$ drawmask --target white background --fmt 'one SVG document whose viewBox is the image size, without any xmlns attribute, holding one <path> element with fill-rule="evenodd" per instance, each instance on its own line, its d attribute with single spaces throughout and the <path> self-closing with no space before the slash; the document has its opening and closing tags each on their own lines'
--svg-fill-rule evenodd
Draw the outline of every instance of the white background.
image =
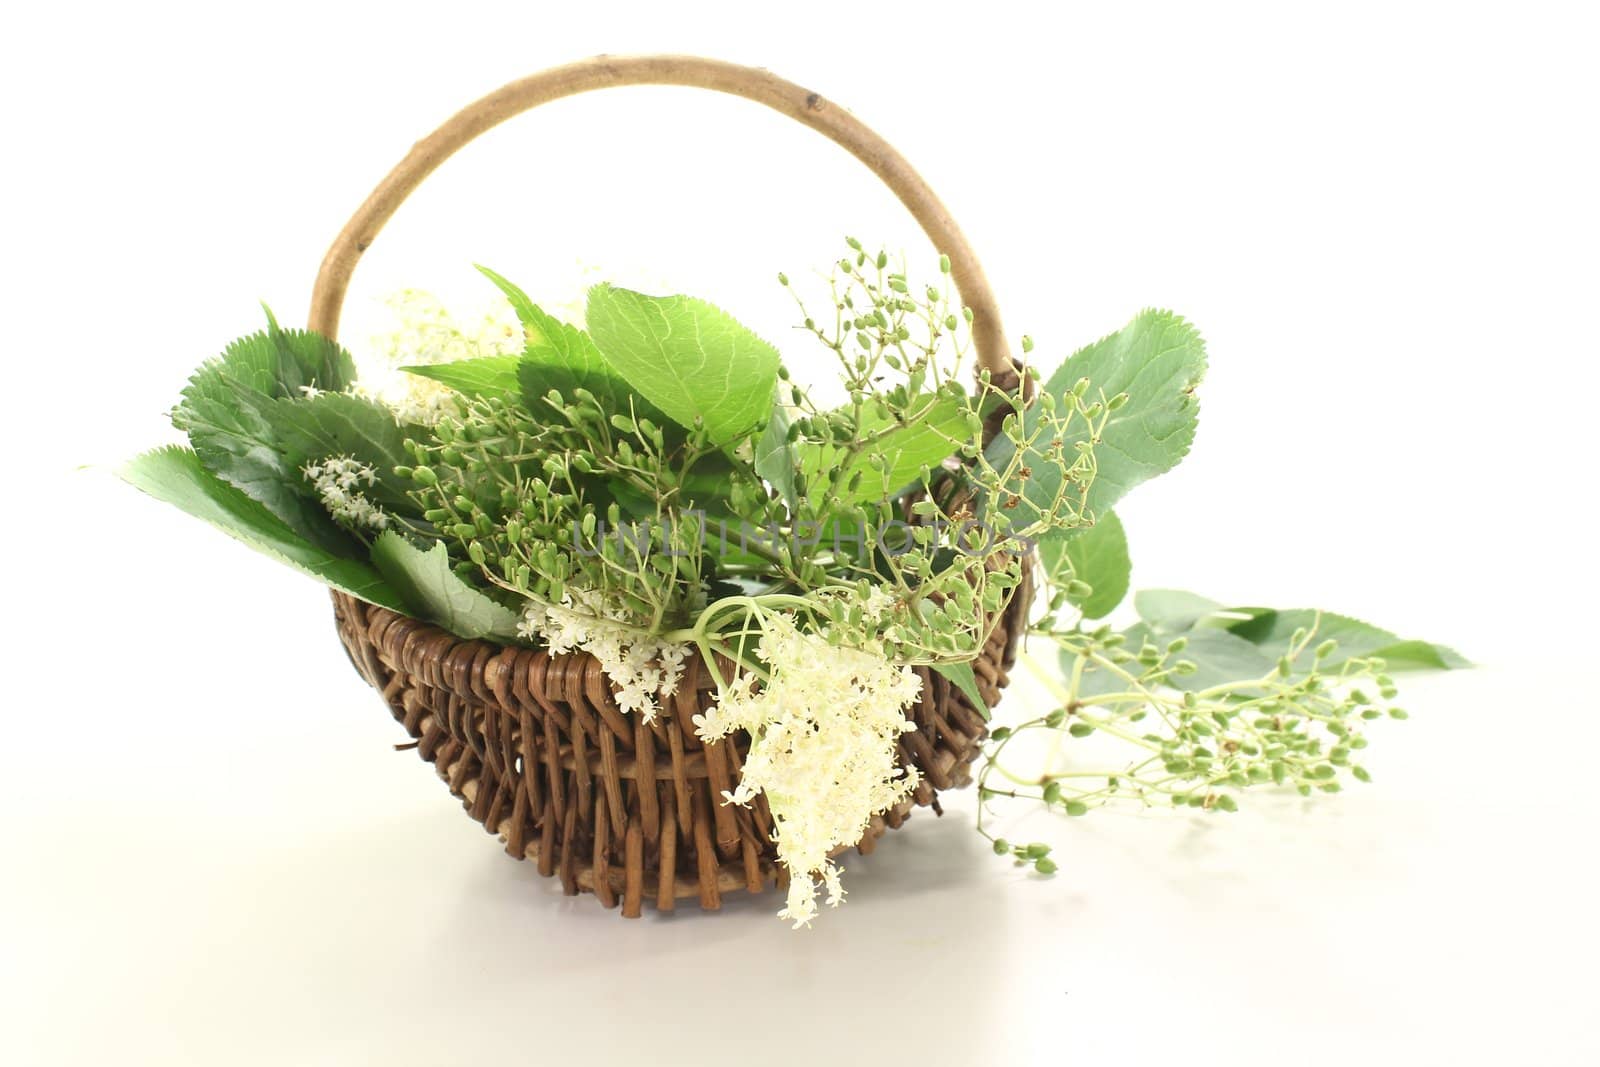
<svg viewBox="0 0 1600 1067">
<path fill-rule="evenodd" d="M 341 7 L 34 4 L 8 13 L 2 60 L 7 519 L 4 773 L 0 775 L 0 1059 L 9 1064 L 618 1062 L 1355 1063 L 1596 1063 L 1593 771 L 1599 733 L 1593 669 L 1597 240 L 1596 27 L 1579 4 L 1320 5 L 554 4 Z M 1062 872 L 1047 882 L 998 862 L 970 829 L 971 795 L 949 797 L 949 818 L 922 814 L 847 871 L 850 903 L 798 935 L 772 917 L 772 896 L 635 923 L 560 894 L 478 831 L 415 756 L 388 751 L 402 734 L 344 661 L 322 591 L 106 475 L 117 459 L 172 437 L 162 417 L 192 366 L 259 322 L 258 299 L 298 322 L 325 244 L 390 164 L 452 110 L 515 76 L 600 51 L 691 51 L 770 67 L 855 110 L 920 165 L 983 255 L 1014 335 L 1031 331 L 1047 364 L 1156 304 L 1197 321 L 1211 346 L 1201 431 L 1191 459 L 1123 506 L 1141 587 L 1179 585 L 1230 601 L 1333 608 L 1463 649 L 1480 670 L 1406 683 L 1411 722 L 1381 727 L 1370 751 L 1376 784 L 1312 803 L 1263 796 L 1232 818 L 1107 814 L 1016 829 L 1055 842 Z M 835 255 L 843 232 L 931 256 L 887 193 L 837 148 L 749 103 L 681 90 L 627 90 L 562 103 L 498 129 L 446 166 L 400 214 L 357 273 L 346 335 L 356 344 L 379 295 L 408 283 L 468 301 L 487 299 L 469 264 L 485 261 L 557 306 L 601 276 L 713 297 L 804 361 L 775 271 L 803 277 Z M 1018 688 L 1001 719 L 1031 703 Z"/>
</svg>

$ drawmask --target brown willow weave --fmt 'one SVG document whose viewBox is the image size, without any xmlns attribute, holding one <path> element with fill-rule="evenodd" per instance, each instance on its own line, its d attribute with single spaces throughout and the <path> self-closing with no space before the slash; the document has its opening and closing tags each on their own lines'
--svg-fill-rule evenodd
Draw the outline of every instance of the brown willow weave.
<svg viewBox="0 0 1600 1067">
<path fill-rule="evenodd" d="M 786 874 L 775 860 L 770 812 L 762 795 L 749 808 L 723 803 L 722 794 L 736 786 L 750 742 L 744 733 L 712 744 L 700 741 L 691 722 L 715 696 L 708 675 L 691 659 L 679 690 L 651 725 L 619 710 L 598 661 L 586 653 L 562 655 L 457 638 L 442 629 L 340 593 L 333 593 L 339 635 L 361 675 L 381 693 L 395 716 L 473 818 L 503 839 L 511 856 L 533 860 L 542 875 L 559 877 L 565 893 L 593 892 L 602 904 L 635 918 L 647 899 L 670 911 L 678 898 L 698 897 L 701 908 L 717 909 L 723 893 L 785 884 Z M 917 729 L 901 735 L 898 761 L 922 771 L 914 804 L 937 804 L 936 791 L 967 785 L 985 730 L 985 721 L 962 694 L 938 673 L 916 667 L 923 680 L 921 695 L 907 713 Z M 981 694 L 992 707 L 1006 684 L 1023 621 L 1010 608 L 1001 615 L 973 668 Z M 856 848 L 867 854 L 886 828 L 899 827 L 912 809 L 908 801 L 878 817 Z"/>
<path fill-rule="evenodd" d="M 532 860 L 571 895 L 586 891 L 636 917 L 647 899 L 669 911 L 678 898 L 697 897 L 703 909 L 717 909 L 723 893 L 784 884 L 787 875 L 775 861 L 772 817 L 763 796 L 747 808 L 722 802 L 737 784 L 750 742 L 745 734 L 702 744 L 691 722 L 715 697 L 708 671 L 691 660 L 677 695 L 650 725 L 620 711 L 598 662 L 587 654 L 560 655 L 456 637 L 440 628 L 337 592 L 333 596 L 339 635 L 359 673 L 383 695 L 391 710 L 473 818 L 504 840 L 511 855 Z M 542 72 L 510 84 L 468 106 L 413 148 L 358 210 L 325 256 L 313 294 L 309 326 L 330 338 L 336 335 L 343 299 L 356 262 L 409 193 L 459 147 L 513 115 L 556 99 L 597 88 L 640 84 L 692 86 L 737 95 L 763 104 L 826 135 L 868 166 L 903 202 L 950 261 L 952 279 L 970 311 L 978 363 L 999 387 L 1017 392 L 1024 384 L 1006 346 L 993 293 L 964 235 L 927 184 L 894 149 L 842 108 L 763 70 L 684 56 L 601 57 Z M 986 730 L 983 718 L 962 693 L 937 672 L 916 668 L 924 683 L 899 743 L 899 762 L 922 772 L 913 798 L 876 818 L 856 848 L 868 853 L 885 829 L 900 826 L 916 803 L 937 806 L 936 791 L 966 785 Z M 998 702 L 1014 658 L 1032 591 L 1026 579 L 1006 607 L 989 621 L 988 638 L 973 665 L 980 693 L 990 708 Z"/>
</svg>

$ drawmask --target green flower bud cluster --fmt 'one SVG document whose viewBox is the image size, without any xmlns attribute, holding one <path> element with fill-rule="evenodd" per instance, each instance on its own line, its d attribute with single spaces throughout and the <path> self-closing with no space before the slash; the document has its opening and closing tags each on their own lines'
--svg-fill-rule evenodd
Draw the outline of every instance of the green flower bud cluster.
<svg viewBox="0 0 1600 1067">
<path fill-rule="evenodd" d="M 956 380 L 970 341 L 965 325 L 971 318 L 966 309 L 954 310 L 945 287 L 926 285 L 915 291 L 902 265 L 895 271 L 885 250 L 870 254 L 856 238 L 846 238 L 849 254 L 837 262 L 830 284 L 830 311 L 824 316 L 811 315 L 800 295 L 791 290 L 803 316 L 804 327 L 838 356 L 845 385 L 853 394 L 875 395 L 883 381 L 898 377 L 912 395 L 947 381 Z M 939 257 L 940 275 L 950 274 L 949 257 Z M 788 278 L 780 274 L 780 280 L 787 288 Z"/>
<path fill-rule="evenodd" d="M 1027 797 L 1070 817 L 1116 802 L 1228 813 L 1238 811 L 1240 794 L 1253 787 L 1291 789 L 1303 796 L 1340 791 L 1347 779 L 1370 783 L 1372 775 L 1358 760 L 1367 743 L 1364 725 L 1380 718 L 1404 719 L 1405 712 L 1389 703 L 1398 691 L 1382 660 L 1373 656 L 1341 658 L 1336 640 L 1315 641 L 1314 627 L 1296 630 L 1277 666 L 1262 676 L 1213 683 L 1219 671 L 1182 636 L 1163 641 L 1145 630 L 1136 648 L 1127 633 L 1039 625 L 1033 635 L 1059 645 L 1066 680 L 1024 656 L 1061 702 L 1048 713 L 992 732 L 988 761 L 978 776 L 982 798 Z M 1051 757 L 1038 771 L 1023 773 L 1013 766 L 1006 752 L 1019 737 L 1040 733 L 1052 738 Z M 1207 682 L 1196 687 L 1185 680 L 1202 674 Z"/>
<path fill-rule="evenodd" d="M 770 426 L 756 426 L 744 440 L 714 442 L 698 419 L 685 427 L 627 390 L 598 396 L 558 367 L 546 383 L 532 380 L 544 362 L 521 363 L 514 396 L 499 387 L 471 392 L 408 445 L 410 463 L 399 471 L 431 533 L 445 541 L 458 574 L 516 608 L 553 608 L 578 598 L 606 605 L 613 622 L 732 657 L 759 671 L 746 654 L 764 612 L 780 609 L 836 644 L 880 650 L 900 664 L 955 664 L 975 657 L 1006 598 L 1021 582 L 1023 553 L 1008 533 L 1026 526 L 993 505 L 999 494 L 968 475 L 981 453 L 984 420 L 1000 396 L 985 377 L 974 393 L 961 372 L 970 339 L 971 312 L 952 303 L 951 262 L 942 256 L 932 283 L 913 282 L 901 265 L 851 239 L 831 281 L 826 314 L 803 313 L 806 329 L 834 354 L 847 402 L 822 406 L 780 365 Z M 1094 457 L 1076 452 L 1065 463 L 1072 481 L 1051 515 L 1076 523 Z M 1050 434 L 1098 400 L 1073 397 L 1060 417 L 1028 432 Z"/>
<path fill-rule="evenodd" d="M 682 625 L 703 604 L 702 539 L 695 524 L 672 520 L 700 503 L 694 467 L 707 453 L 693 438 L 670 446 L 663 429 L 646 418 L 605 410 L 589 390 L 577 389 L 570 401 L 555 392 L 540 399 L 541 414 L 500 398 L 476 398 L 434 426 L 431 439 L 409 443 L 416 465 L 405 470 L 414 484 L 412 495 L 450 548 L 459 570 L 503 591 L 510 600 L 560 604 L 570 586 L 601 592 L 609 602 L 623 604 L 643 627 Z M 720 493 L 731 493 L 735 483 L 719 474 Z"/>
<path fill-rule="evenodd" d="M 1041 875 L 1050 875 L 1057 871 L 1057 864 L 1050 858 L 1051 846 L 1041 842 L 1034 842 L 1026 844 L 1014 844 L 1003 838 L 992 838 L 993 851 L 999 856 L 1009 856 L 1020 866 L 1031 866 Z"/>
</svg>

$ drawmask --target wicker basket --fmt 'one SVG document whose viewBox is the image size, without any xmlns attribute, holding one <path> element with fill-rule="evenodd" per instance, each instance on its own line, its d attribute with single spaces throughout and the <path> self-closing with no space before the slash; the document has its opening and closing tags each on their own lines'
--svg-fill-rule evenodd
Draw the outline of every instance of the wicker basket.
<svg viewBox="0 0 1600 1067">
<path fill-rule="evenodd" d="M 565 893 L 593 892 L 602 903 L 638 917 L 647 898 L 666 911 L 680 898 L 697 897 L 702 908 L 717 909 L 725 892 L 782 886 L 787 875 L 774 859 L 771 816 L 762 797 L 748 809 L 722 803 L 722 794 L 736 785 L 750 740 L 745 735 L 703 745 L 690 721 L 713 700 L 709 672 L 691 662 L 676 696 L 650 726 L 620 712 L 597 661 L 587 654 L 561 655 L 458 638 L 439 628 L 336 592 L 333 598 L 339 635 L 359 673 L 380 692 L 418 749 L 476 820 L 503 839 L 511 856 L 533 859 L 542 875 L 559 877 Z M 979 362 L 1002 387 L 1017 388 L 1022 380 L 1006 349 L 991 289 L 960 231 L 933 193 L 898 153 L 847 113 L 815 94 L 763 71 L 689 56 L 597 57 L 514 82 L 468 106 L 416 146 L 364 203 L 330 248 L 317 279 L 309 326 L 335 337 L 343 298 L 356 262 L 407 195 L 448 156 L 489 127 L 542 103 L 596 88 L 637 84 L 687 85 L 733 94 L 762 103 L 828 136 L 866 164 L 896 193 L 951 262 L 952 277 L 973 315 L 973 339 Z M 885 829 L 901 825 L 914 803 L 937 806 L 936 792 L 967 784 L 986 729 L 983 717 L 943 675 L 918 667 L 923 686 L 899 745 L 900 760 L 919 769 L 923 779 L 910 800 L 878 817 L 856 848 L 866 854 Z M 1031 597 L 1027 581 L 994 619 L 974 668 L 981 695 L 992 708 L 1005 685 Z"/>
</svg>

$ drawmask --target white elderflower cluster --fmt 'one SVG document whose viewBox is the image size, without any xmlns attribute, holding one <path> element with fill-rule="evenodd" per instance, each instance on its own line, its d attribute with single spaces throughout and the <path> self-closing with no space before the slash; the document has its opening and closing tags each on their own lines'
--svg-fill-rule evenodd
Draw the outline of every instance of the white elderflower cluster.
<svg viewBox="0 0 1600 1067">
<path fill-rule="evenodd" d="M 402 422 L 431 425 L 454 406 L 456 393 L 445 385 L 400 369 L 406 366 L 437 364 L 487 356 L 519 353 L 523 346 L 523 332 L 509 305 L 502 302 L 469 327 L 460 326 L 436 296 L 408 288 L 385 301 L 399 320 L 395 330 L 373 339 L 370 352 L 357 356 L 356 392 L 388 406 Z"/>
<path fill-rule="evenodd" d="M 770 677 L 759 685 L 753 673 L 742 674 L 720 697 L 716 706 L 694 720 L 700 736 L 709 742 L 743 729 L 754 739 L 737 789 L 723 798 L 729 803 L 748 804 L 765 791 L 773 817 L 775 849 L 791 875 L 787 903 L 779 915 L 803 927 L 816 916 L 819 878 L 831 906 L 843 900 L 839 869 L 829 855 L 860 840 L 874 816 L 902 801 L 918 783 L 916 770 L 896 766 L 897 739 L 913 727 L 902 711 L 920 691 L 921 679 L 910 667 L 897 666 L 880 653 L 832 646 L 823 636 L 801 632 L 791 617 L 779 614 L 765 618 L 758 654 L 770 667 Z"/>
<path fill-rule="evenodd" d="M 581 650 L 594 656 L 617 689 L 615 697 L 618 707 L 625 712 L 638 712 L 646 723 L 652 722 L 660 710 L 659 701 L 675 694 L 690 647 L 641 636 L 622 624 L 627 617 L 596 592 L 568 588 L 561 605 L 528 604 L 519 625 L 519 634 L 526 640 L 542 640 L 554 655 Z"/>
<path fill-rule="evenodd" d="M 335 519 L 353 528 L 381 530 L 388 526 L 388 516 L 360 491 L 364 487 L 372 487 L 376 481 L 376 469 L 349 456 L 327 457 L 319 463 L 309 463 L 302 468 L 302 473 L 311 482 L 323 504 Z"/>
<path fill-rule="evenodd" d="M 864 618 L 869 622 L 878 622 L 886 612 L 896 605 L 897 601 L 893 595 L 881 586 L 873 586 L 866 597 L 861 603 Z"/>
</svg>

